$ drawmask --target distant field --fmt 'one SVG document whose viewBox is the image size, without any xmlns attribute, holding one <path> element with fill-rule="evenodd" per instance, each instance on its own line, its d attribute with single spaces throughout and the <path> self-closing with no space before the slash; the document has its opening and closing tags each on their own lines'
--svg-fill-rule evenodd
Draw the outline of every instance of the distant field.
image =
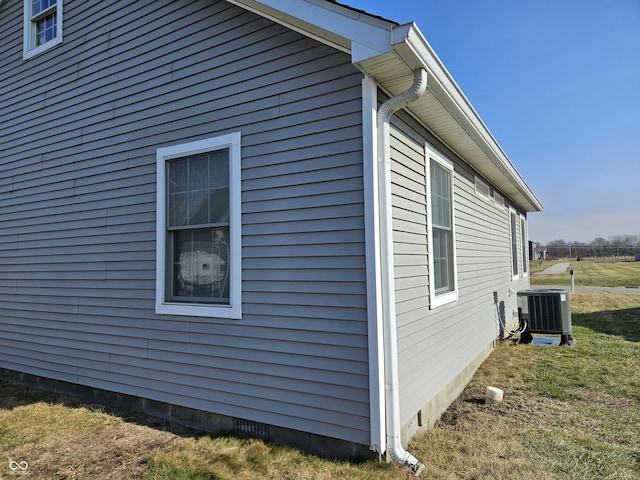
<svg viewBox="0 0 640 480">
<path fill-rule="evenodd" d="M 544 261 L 541 266 L 534 262 L 531 267 L 531 285 L 570 285 L 570 277 L 569 270 L 574 270 L 574 281 L 576 286 L 627 287 L 640 287 L 640 263 L 632 260 L 608 259 L 586 259 L 581 261 L 565 260 Z M 570 262 L 570 266 L 565 273 L 557 275 L 542 275 L 538 273 L 558 262 Z"/>
</svg>

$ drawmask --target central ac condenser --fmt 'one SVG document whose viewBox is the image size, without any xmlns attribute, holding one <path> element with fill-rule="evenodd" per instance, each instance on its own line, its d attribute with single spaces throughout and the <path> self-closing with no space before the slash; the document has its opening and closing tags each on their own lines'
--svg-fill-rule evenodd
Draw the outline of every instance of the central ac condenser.
<svg viewBox="0 0 640 480">
<path fill-rule="evenodd" d="M 523 336 L 533 333 L 554 334 L 561 335 L 560 345 L 573 345 L 570 303 L 568 290 L 560 289 L 531 289 L 518 292 L 518 314 L 521 325 L 527 324 Z"/>
</svg>

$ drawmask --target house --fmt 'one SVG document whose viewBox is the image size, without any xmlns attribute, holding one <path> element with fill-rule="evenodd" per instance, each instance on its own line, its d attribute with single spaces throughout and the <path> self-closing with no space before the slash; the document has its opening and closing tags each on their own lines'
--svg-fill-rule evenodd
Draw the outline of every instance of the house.
<svg viewBox="0 0 640 480">
<path fill-rule="evenodd" d="M 418 431 L 429 428 L 462 389 L 492 349 L 502 328 L 499 309 L 510 323 L 517 312 L 515 292 L 529 287 L 527 214 L 543 208 L 414 24 L 401 25 L 327 0 L 14 1 L 0 3 L 0 378 L 133 408 L 209 430 L 237 430 L 337 458 L 365 457 L 379 452 L 417 469 L 420 463 L 406 450 L 408 441 Z"/>
<path fill-rule="evenodd" d="M 534 256 L 533 260 L 546 260 L 547 254 L 547 248 L 543 246 L 539 246 L 541 247 L 535 247 L 533 251 L 534 251 Z"/>
</svg>

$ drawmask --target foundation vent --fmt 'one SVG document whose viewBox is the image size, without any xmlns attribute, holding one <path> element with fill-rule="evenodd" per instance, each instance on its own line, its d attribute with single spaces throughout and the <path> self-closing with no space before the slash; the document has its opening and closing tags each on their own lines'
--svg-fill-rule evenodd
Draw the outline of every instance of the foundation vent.
<svg viewBox="0 0 640 480">
<path fill-rule="evenodd" d="M 233 428 L 234 432 L 239 433 L 245 436 L 262 439 L 262 440 L 269 441 L 269 425 L 263 423 L 236 418 L 233 418 Z"/>
</svg>

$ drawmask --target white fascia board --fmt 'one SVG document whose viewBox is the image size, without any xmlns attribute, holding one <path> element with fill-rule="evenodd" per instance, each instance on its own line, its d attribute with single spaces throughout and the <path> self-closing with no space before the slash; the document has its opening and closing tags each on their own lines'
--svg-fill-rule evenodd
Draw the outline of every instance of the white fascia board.
<svg viewBox="0 0 640 480">
<path fill-rule="evenodd" d="M 464 119 L 463 128 L 468 129 L 473 138 L 481 139 L 491 153 L 489 156 L 494 164 L 517 188 L 525 198 L 531 209 L 538 211 L 542 211 L 542 205 L 510 161 L 498 143 L 462 91 L 415 24 L 410 23 L 394 28 L 391 41 L 394 50 L 411 69 L 426 68 L 431 77 L 429 87 L 432 91 L 454 116 Z M 434 88 L 434 79 L 440 88 Z M 459 115 L 452 111 L 454 108 Z"/>
<path fill-rule="evenodd" d="M 391 31 L 396 24 L 323 0 L 227 0 L 228 2 L 265 17 L 319 41 L 351 54 L 354 63 L 364 58 L 368 58 L 391 51 Z"/>
<path fill-rule="evenodd" d="M 485 139 L 499 150 L 506 157 L 482 120 L 457 84 L 415 24 L 411 23 L 395 28 L 392 37 L 393 48 L 412 69 L 419 68 L 425 68 L 437 82 L 447 96 L 447 102 L 456 106 L 467 120 Z"/>
</svg>

